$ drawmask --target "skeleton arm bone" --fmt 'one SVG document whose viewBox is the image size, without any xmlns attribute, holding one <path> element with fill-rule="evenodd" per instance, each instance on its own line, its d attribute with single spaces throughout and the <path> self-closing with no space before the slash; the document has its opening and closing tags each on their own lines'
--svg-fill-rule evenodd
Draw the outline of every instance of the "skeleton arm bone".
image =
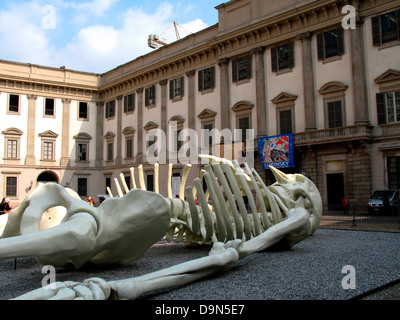
<svg viewBox="0 0 400 320">
<path fill-rule="evenodd" d="M 264 250 L 280 241 L 283 237 L 291 233 L 294 233 L 307 227 L 309 223 L 309 214 L 304 208 L 298 207 L 287 211 L 288 218 L 284 220 L 279 223 L 274 225 L 268 229 L 260 235 L 240 244 L 237 248 L 239 254 L 240 260 L 249 254 L 256 252 Z"/>
<path fill-rule="evenodd" d="M 220 243 L 216 243 L 210 252 L 209 256 L 182 263 L 171 267 L 138 277 L 127 279 L 107 282 L 99 278 L 94 278 L 88 279 L 81 283 L 66 281 L 68 282 L 57 282 L 48 286 L 34 290 L 16 298 L 18 300 L 59 300 L 94 299 L 98 300 L 117 299 L 123 300 L 134 299 L 142 294 L 161 289 L 185 285 L 218 272 L 227 271 L 233 267 L 239 258 L 237 251 L 233 248 L 226 248 L 224 244 Z"/>
<path fill-rule="evenodd" d="M 232 248 L 225 249 L 221 243 L 216 243 L 211 251 L 209 256 L 182 263 L 174 266 L 145 275 L 129 279 L 108 282 L 116 293 L 118 299 L 134 299 L 144 293 L 166 288 L 181 286 L 208 276 L 215 273 L 231 269 L 235 264 L 239 258 L 236 250 Z M 215 252 L 212 251 L 216 248 Z"/>
</svg>

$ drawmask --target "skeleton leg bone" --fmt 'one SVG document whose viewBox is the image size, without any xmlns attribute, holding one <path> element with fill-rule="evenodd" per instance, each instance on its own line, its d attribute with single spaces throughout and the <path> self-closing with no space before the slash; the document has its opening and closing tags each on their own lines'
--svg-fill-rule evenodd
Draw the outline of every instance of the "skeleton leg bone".
<svg viewBox="0 0 400 320">
<path fill-rule="evenodd" d="M 95 246 L 95 239 L 97 231 L 97 225 L 95 220 L 91 215 L 84 213 L 76 213 L 67 221 L 55 227 L 35 233 L 26 234 L 16 237 L 4 238 L 0 243 L 1 259 L 5 259 L 19 257 L 40 257 L 50 255 L 56 255 L 61 253 L 66 250 L 70 251 L 74 251 L 74 255 L 78 256 L 88 251 L 92 250 Z M 74 263 L 77 268 L 80 263 L 77 261 Z M 69 261 L 64 261 L 63 264 Z"/>
<path fill-rule="evenodd" d="M 288 218 L 273 226 L 260 235 L 248 241 L 236 240 L 229 241 L 225 243 L 216 242 L 208 256 L 183 263 L 142 276 L 126 279 L 107 282 L 101 279 L 89 279 L 84 281 L 83 284 L 67 282 L 65 284 L 56 282 L 55 289 L 41 288 L 16 298 L 20 300 L 53 299 L 81 299 L 87 297 L 91 299 L 95 297 L 103 299 L 134 299 L 143 294 L 157 290 L 184 285 L 209 276 L 216 273 L 232 269 L 238 260 L 243 258 L 250 254 L 267 248 L 281 240 L 284 236 L 294 232 L 305 227 L 308 223 L 307 211 L 300 207 L 296 207 L 288 212 Z M 93 292 L 92 294 L 86 293 L 85 295 L 81 292 L 89 289 Z M 88 285 L 94 280 L 94 284 Z M 100 288 L 103 293 L 99 293 Z"/>
</svg>

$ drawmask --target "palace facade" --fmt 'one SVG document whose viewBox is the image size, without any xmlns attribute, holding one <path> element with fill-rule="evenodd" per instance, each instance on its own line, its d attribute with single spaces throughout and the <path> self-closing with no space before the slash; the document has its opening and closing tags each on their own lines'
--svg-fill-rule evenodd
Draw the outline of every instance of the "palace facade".
<svg viewBox="0 0 400 320">
<path fill-rule="evenodd" d="M 143 164 L 146 188 L 154 190 L 154 167 L 147 162 L 146 152 L 151 144 L 147 133 L 156 128 L 161 129 L 170 140 L 169 124 L 174 123 L 178 131 L 189 128 L 202 135 L 201 129 L 254 129 L 254 138 L 293 133 L 295 166 L 282 171 L 303 173 L 314 181 L 320 190 L 325 205 L 337 205 L 346 193 L 352 204 L 365 206 L 374 189 L 400 189 L 400 2 L 383 0 L 342 1 L 328 0 L 232 0 L 215 7 L 219 14 L 217 24 L 137 58 L 103 74 L 99 74 L 0 60 L 0 119 L 1 127 L 0 148 L 0 191 L 15 206 L 40 182 L 55 181 L 76 191 L 83 197 L 105 194 L 107 185 L 116 193 L 113 179 L 124 173 L 129 188 L 135 186 L 129 170 Z M 269 170 L 262 170 L 255 140 L 254 149 L 245 151 L 254 154 L 254 165 L 269 185 L 274 180 Z M 160 193 L 166 194 L 167 167 L 160 165 Z M 179 181 L 184 165 L 178 162 L 173 169 L 174 181 Z M 195 163 L 190 172 L 187 184 L 198 174 L 203 165 Z M 341 13 L 346 4 L 355 9 L 353 21 L 352 11 Z M 351 28 L 343 28 L 343 19 Z M 134 170 L 137 184 L 138 170 Z"/>
</svg>

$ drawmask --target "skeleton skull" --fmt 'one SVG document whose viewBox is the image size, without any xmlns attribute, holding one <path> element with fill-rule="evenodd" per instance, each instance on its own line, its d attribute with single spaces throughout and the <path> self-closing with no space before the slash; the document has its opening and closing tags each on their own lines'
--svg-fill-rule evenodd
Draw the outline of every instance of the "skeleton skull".
<svg viewBox="0 0 400 320">
<path fill-rule="evenodd" d="M 286 174 L 272 167 L 270 167 L 277 181 L 277 182 L 269 187 L 270 191 L 280 198 L 287 208 L 292 210 L 297 206 L 305 208 L 309 214 L 309 222 L 306 227 L 286 235 L 283 241 L 290 247 L 299 242 L 312 235 L 318 227 L 320 223 L 323 211 L 321 197 L 317 188 L 313 182 L 305 176 L 298 174 Z"/>
</svg>

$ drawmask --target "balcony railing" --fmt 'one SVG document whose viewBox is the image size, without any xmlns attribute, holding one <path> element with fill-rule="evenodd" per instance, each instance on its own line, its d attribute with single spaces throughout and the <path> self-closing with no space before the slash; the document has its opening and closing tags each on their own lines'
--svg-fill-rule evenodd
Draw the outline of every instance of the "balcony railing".
<svg viewBox="0 0 400 320">
<path fill-rule="evenodd" d="M 364 139 L 368 140 L 372 140 L 372 130 L 373 126 L 366 124 L 360 124 L 358 125 L 319 130 L 308 131 L 294 134 L 294 144 L 298 146 L 314 144 L 320 144 L 331 143 Z"/>
</svg>

